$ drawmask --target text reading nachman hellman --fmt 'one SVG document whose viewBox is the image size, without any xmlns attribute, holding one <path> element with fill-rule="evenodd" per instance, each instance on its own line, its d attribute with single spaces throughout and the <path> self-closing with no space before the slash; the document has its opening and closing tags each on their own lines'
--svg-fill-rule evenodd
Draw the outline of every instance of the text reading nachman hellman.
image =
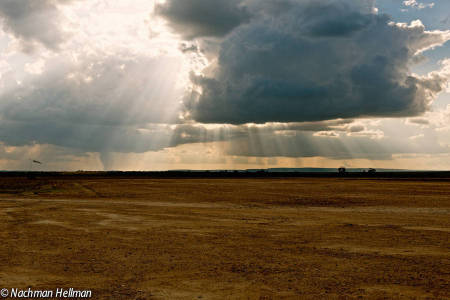
<svg viewBox="0 0 450 300">
<path fill-rule="evenodd" d="M 76 290 L 72 288 L 68 289 L 57 288 L 56 290 L 33 290 L 30 288 L 26 290 L 16 289 L 10 289 L 9 297 L 12 298 L 76 298 L 92 298 L 92 291 L 88 290 Z"/>
</svg>

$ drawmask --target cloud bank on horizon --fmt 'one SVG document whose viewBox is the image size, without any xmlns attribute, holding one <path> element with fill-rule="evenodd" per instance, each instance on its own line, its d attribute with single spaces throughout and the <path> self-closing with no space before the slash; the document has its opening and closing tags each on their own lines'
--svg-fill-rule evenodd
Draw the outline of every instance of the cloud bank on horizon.
<svg viewBox="0 0 450 300">
<path fill-rule="evenodd" d="M 169 150 L 177 157 L 167 163 L 167 168 L 177 168 L 178 162 L 189 156 L 183 145 L 205 144 L 221 149 L 214 157 L 221 162 L 220 156 L 235 157 L 278 157 L 297 158 L 322 157 L 338 161 L 344 159 L 392 160 L 395 155 L 445 155 L 450 153 L 448 102 L 444 99 L 450 77 L 450 54 L 440 56 L 438 65 L 427 64 L 427 54 L 450 40 L 450 30 L 444 27 L 429 31 L 419 19 L 404 23 L 377 9 L 375 0 L 200 0 L 130 1 L 43 0 L 5 0 L 0 3 L 0 76 L 0 168 L 20 167 L 19 158 L 11 153 L 28 151 L 28 156 L 41 155 L 39 148 L 56 147 L 78 166 L 90 165 L 83 159 L 97 153 L 101 164 L 114 167 L 110 153 L 149 154 Z M 399 2 L 398 11 L 410 8 L 426 13 L 439 7 L 440 2 L 410 1 Z M 55 168 L 74 168 L 60 163 L 55 163 Z M 415 72 L 425 65 L 429 71 Z"/>
</svg>

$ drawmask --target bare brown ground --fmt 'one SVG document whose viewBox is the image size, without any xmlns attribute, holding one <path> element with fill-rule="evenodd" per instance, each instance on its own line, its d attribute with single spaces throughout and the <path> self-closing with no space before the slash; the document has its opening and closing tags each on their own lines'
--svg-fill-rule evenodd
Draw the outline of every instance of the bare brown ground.
<svg viewBox="0 0 450 300">
<path fill-rule="evenodd" d="M 47 289 L 62 288 L 91 289 L 96 299 L 450 299 L 450 181 L 446 180 L 322 179 L 316 178 L 278 179 L 41 179 L 1 178 L 0 186 L 0 288 L 20 288 Z"/>
</svg>

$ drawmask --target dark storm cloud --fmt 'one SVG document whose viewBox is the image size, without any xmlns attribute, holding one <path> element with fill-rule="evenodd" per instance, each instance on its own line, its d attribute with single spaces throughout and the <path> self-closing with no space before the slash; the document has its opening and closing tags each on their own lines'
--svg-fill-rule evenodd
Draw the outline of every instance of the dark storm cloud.
<svg viewBox="0 0 450 300">
<path fill-rule="evenodd" d="M 244 22 L 248 21 L 250 16 L 246 7 L 242 5 L 243 0 L 229 0 L 225 1 L 221 0 L 168 0 L 166 3 L 157 5 L 155 9 L 156 13 L 164 17 L 169 21 L 171 26 L 185 38 L 190 39 L 198 37 L 208 37 L 224 36 L 237 26 Z"/>
<path fill-rule="evenodd" d="M 194 94 L 186 103 L 187 109 L 196 121 L 207 123 L 225 123 L 240 124 L 247 123 L 319 121 L 340 118 L 375 117 L 397 117 L 418 115 L 426 111 L 436 94 L 442 90 L 447 79 L 440 76 L 421 78 L 410 75 L 409 67 L 420 51 L 441 44 L 449 39 L 449 32 L 427 32 L 419 21 L 410 26 L 393 24 L 388 16 L 374 13 L 373 1 L 341 0 L 308 0 L 274 1 L 249 2 L 248 6 L 252 14 L 251 21 L 234 29 L 221 43 L 217 67 L 212 75 L 192 77 L 193 82 L 202 89 L 202 94 Z"/>
<path fill-rule="evenodd" d="M 9 146 L 22 146 L 36 144 L 49 144 L 89 152 L 102 152 L 140 153 L 159 150 L 185 144 L 219 142 L 235 142 L 241 140 L 252 139 L 256 137 L 266 139 L 273 135 L 292 136 L 303 134 L 311 136 L 316 132 L 350 132 L 352 120 L 336 120 L 324 122 L 318 122 L 295 124 L 272 124 L 261 127 L 245 126 L 221 126 L 213 129 L 197 124 L 181 124 L 174 126 L 159 124 L 146 125 L 132 124 L 106 124 L 75 122 L 64 121 L 50 118 L 36 118 L 32 120 L 8 120 L 0 118 L 0 140 Z"/>
<path fill-rule="evenodd" d="M 9 146 L 24 146 L 36 144 L 48 144 L 55 145 L 72 149 L 77 149 L 86 152 L 110 152 L 137 153 L 160 150 L 171 145 L 171 132 L 169 128 L 159 127 L 147 130 L 141 130 L 134 126 L 119 126 L 87 124 L 75 124 L 45 120 L 37 120 L 32 123 L 28 122 L 0 120 L 0 140 Z"/>
<path fill-rule="evenodd" d="M 60 22 L 60 13 L 58 9 L 58 4 L 66 4 L 77 0 L 0 0 L 0 16 L 4 29 L 10 32 L 23 42 L 24 46 L 29 49 L 33 48 L 33 43 L 40 43 L 49 48 L 57 48 L 65 39 L 68 35 L 62 30 Z"/>
<path fill-rule="evenodd" d="M 419 148 L 389 140 L 376 140 L 377 134 L 349 119 L 364 116 L 395 116 L 414 115 L 426 110 L 435 93 L 439 92 L 446 81 L 438 72 L 424 79 L 410 76 L 408 68 L 419 50 L 442 43 L 446 38 L 442 32 L 426 32 L 418 22 L 412 26 L 388 24 L 389 17 L 372 13 L 372 1 L 340 0 L 248 0 L 237 1 L 212 0 L 170 0 L 156 9 L 186 38 L 213 36 L 217 38 L 180 44 L 180 50 L 188 55 L 205 52 L 218 55 L 218 67 L 207 76 L 192 79 L 203 91 L 203 95 L 196 95 L 185 105 L 195 120 L 208 123 L 293 122 L 289 123 L 272 123 L 261 126 L 250 125 L 209 127 L 198 124 L 179 124 L 179 98 L 176 75 L 182 72 L 182 62 L 166 57 L 149 57 L 112 52 L 86 55 L 78 53 L 75 63 L 66 58 L 59 61 L 47 60 L 43 74 L 29 76 L 19 84 L 11 74 L 1 74 L 0 115 L 0 141 L 7 146 L 51 144 L 83 152 L 101 152 L 105 158 L 109 152 L 138 153 L 193 143 L 225 142 L 227 154 L 241 156 L 277 156 L 298 157 L 321 156 L 336 158 L 390 158 L 390 153 L 421 152 Z M 58 5 L 66 1 L 42 1 L 6 0 L 0 2 L 0 13 L 4 27 L 25 42 L 42 44 L 50 48 L 57 48 L 67 36 L 58 27 Z M 433 152 L 440 147 L 425 145 L 423 149 Z"/>
<path fill-rule="evenodd" d="M 89 152 L 111 151 L 120 152 L 142 152 L 161 149 L 170 145 L 171 129 L 162 125 L 148 128 L 148 124 L 177 122 L 178 104 L 181 93 L 175 88 L 179 71 L 178 60 L 166 57 L 150 58 L 136 56 L 130 57 L 117 53 L 113 55 L 93 55 L 79 56 L 76 64 L 63 60 L 58 60 L 47 66 L 43 74 L 31 76 L 20 85 L 6 75 L 2 77 L 3 85 L 7 82 L 12 82 L 11 86 L 6 85 L 0 97 L 0 140 L 7 145 L 22 146 L 34 143 L 56 145 L 69 148 L 79 149 Z M 163 69 L 164 75 L 160 76 Z"/>
</svg>

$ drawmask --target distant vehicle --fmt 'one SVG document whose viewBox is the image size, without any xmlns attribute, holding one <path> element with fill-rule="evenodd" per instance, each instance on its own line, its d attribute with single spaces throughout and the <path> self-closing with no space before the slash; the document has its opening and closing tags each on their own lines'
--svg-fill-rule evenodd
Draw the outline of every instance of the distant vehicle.
<svg viewBox="0 0 450 300">
<path fill-rule="evenodd" d="M 372 174 L 376 173 L 376 169 L 370 168 L 368 171 L 368 173 Z"/>
<path fill-rule="evenodd" d="M 341 167 L 338 169 L 338 173 L 342 174 L 346 173 L 346 168 L 345 167 Z"/>
</svg>

